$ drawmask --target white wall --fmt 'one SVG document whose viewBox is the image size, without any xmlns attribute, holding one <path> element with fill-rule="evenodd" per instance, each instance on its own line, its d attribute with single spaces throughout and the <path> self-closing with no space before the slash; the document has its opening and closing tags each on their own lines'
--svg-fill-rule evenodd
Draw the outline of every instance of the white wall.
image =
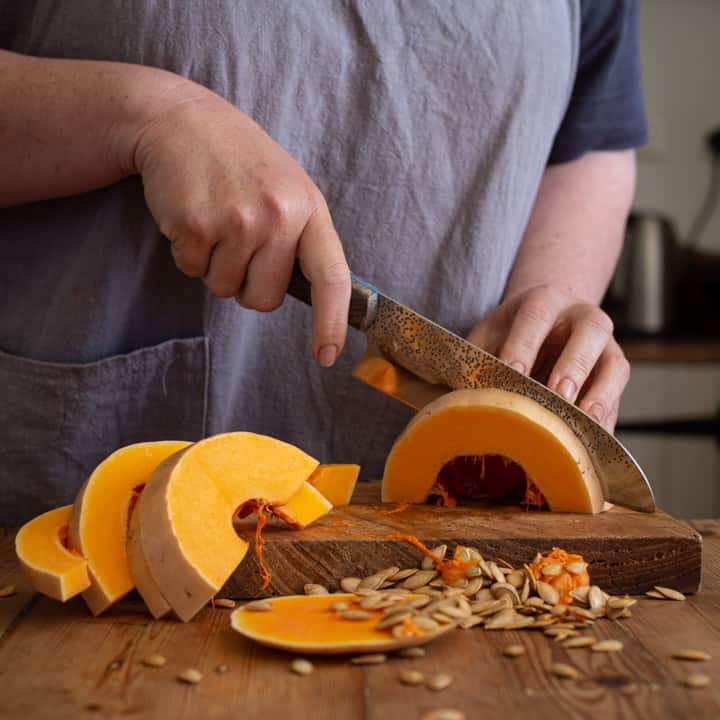
<svg viewBox="0 0 720 720">
<path fill-rule="evenodd" d="M 640 0 L 640 49 L 645 96 L 651 135 L 650 145 L 638 155 L 638 184 L 635 207 L 645 209 L 654 209 L 666 212 L 673 218 L 682 237 L 686 234 L 704 196 L 710 173 L 710 156 L 705 146 L 704 137 L 711 129 L 720 127 L 720 0 Z M 702 237 L 701 248 L 720 252 L 720 207 Z"/>
</svg>

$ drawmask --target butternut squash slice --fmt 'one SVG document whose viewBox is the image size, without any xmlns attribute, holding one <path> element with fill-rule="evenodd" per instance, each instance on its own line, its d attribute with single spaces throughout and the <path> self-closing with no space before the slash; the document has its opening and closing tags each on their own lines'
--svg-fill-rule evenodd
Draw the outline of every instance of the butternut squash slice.
<svg viewBox="0 0 720 720">
<path fill-rule="evenodd" d="M 360 469 L 360 465 L 350 464 L 321 464 L 307 481 L 318 490 L 336 507 L 346 505 L 350 503 L 357 481 Z"/>
<path fill-rule="evenodd" d="M 318 461 L 290 444 L 266 436 L 245 432 L 220 434 L 203 440 L 169 458 L 158 467 L 146 485 L 137 508 L 140 531 L 130 541 L 142 543 L 142 554 L 131 552 L 130 557 L 144 557 L 151 578 L 177 616 L 187 622 L 216 594 L 246 554 L 249 545 L 234 532 L 232 517 L 247 504 L 272 508 L 288 502 L 318 465 Z"/>
<path fill-rule="evenodd" d="M 244 606 L 234 610 L 231 616 L 231 627 L 242 635 L 260 644 L 277 649 L 306 654 L 336 654 L 391 651 L 406 647 L 425 644 L 455 628 L 453 624 L 442 625 L 436 631 L 396 638 L 388 631 L 375 628 L 382 615 L 382 611 L 372 611 L 372 616 L 366 620 L 346 620 L 329 608 L 331 604 L 345 600 L 350 603 L 356 598 L 351 594 L 305 596 L 285 596 L 268 600 L 272 609 L 263 612 L 247 610 Z"/>
<path fill-rule="evenodd" d="M 447 464 L 459 458 L 505 458 L 519 466 L 526 476 L 528 486 L 539 489 L 551 510 L 563 512 L 596 513 L 603 510 L 604 500 L 601 486 L 584 445 L 561 419 L 531 399 L 514 393 L 496 389 L 476 389 L 450 392 L 426 406 L 414 417 L 395 442 L 386 462 L 382 487 L 383 502 L 423 503 L 432 495 L 447 491 L 453 496 L 452 488 L 436 486 L 439 475 Z"/>
<path fill-rule="evenodd" d="M 36 591 L 63 602 L 86 590 L 90 585 L 87 564 L 83 557 L 66 546 L 67 527 L 70 517 L 72 506 L 68 505 L 54 509 L 32 519 L 18 530 L 15 540 L 15 549 L 22 570 Z"/>
<path fill-rule="evenodd" d="M 189 445 L 187 441 L 161 441 L 134 444 L 118 449 L 99 464 L 82 487 L 74 503 L 70 520 L 68 539 L 71 547 L 87 559 L 91 585 L 82 595 L 92 613 L 98 615 L 131 591 L 135 585 L 131 575 L 126 553 L 126 540 L 131 504 L 138 491 L 147 481 L 159 463 L 169 456 Z"/>
<path fill-rule="evenodd" d="M 271 513 L 296 529 L 302 529 L 330 511 L 334 505 L 323 494 L 308 481 L 303 483 L 295 494 L 285 504 L 271 507 Z"/>
</svg>

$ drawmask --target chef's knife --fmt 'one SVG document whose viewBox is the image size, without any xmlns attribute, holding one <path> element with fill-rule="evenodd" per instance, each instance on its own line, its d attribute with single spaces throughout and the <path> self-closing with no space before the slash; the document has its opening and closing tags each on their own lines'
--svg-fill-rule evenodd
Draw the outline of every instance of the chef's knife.
<svg viewBox="0 0 720 720">
<path fill-rule="evenodd" d="M 498 388 L 528 396 L 562 418 L 582 441 L 589 453 L 607 501 L 639 511 L 654 512 L 655 504 L 651 487 L 642 469 L 620 442 L 587 414 L 545 386 L 511 367 L 494 356 L 381 293 L 371 285 L 353 275 L 348 324 L 366 334 L 369 350 L 353 371 L 354 376 L 417 409 L 452 389 L 473 388 Z M 289 295 L 311 305 L 311 287 L 296 264 L 288 291 Z"/>
</svg>

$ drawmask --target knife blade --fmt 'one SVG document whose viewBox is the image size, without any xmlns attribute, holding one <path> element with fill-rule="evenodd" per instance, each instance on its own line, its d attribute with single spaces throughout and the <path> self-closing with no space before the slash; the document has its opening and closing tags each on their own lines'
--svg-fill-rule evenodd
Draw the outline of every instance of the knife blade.
<svg viewBox="0 0 720 720">
<path fill-rule="evenodd" d="M 643 470 L 625 447 L 610 433 L 582 410 L 542 384 L 516 370 L 494 356 L 389 297 L 356 276 L 352 276 L 352 289 L 348 320 L 349 325 L 365 333 L 368 343 L 368 352 L 355 367 L 353 375 L 385 393 L 417 409 L 450 390 L 468 388 L 497 388 L 521 394 L 534 400 L 564 420 L 587 448 L 607 501 L 642 512 L 654 512 L 655 503 L 651 486 Z M 296 264 L 288 290 L 289 295 L 311 305 L 311 287 Z"/>
</svg>

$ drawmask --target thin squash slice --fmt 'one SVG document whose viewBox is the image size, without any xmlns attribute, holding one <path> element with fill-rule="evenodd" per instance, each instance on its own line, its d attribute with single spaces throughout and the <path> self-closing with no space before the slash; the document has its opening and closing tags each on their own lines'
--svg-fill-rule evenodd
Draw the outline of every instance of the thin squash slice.
<svg viewBox="0 0 720 720">
<path fill-rule="evenodd" d="M 236 432 L 218 435 L 205 439 L 174 455 L 160 465 L 147 483 L 137 507 L 139 532 L 131 534 L 130 543 L 141 543 L 142 553 L 129 551 L 130 558 L 144 558 L 149 575 L 177 616 L 187 622 L 216 594 L 246 554 L 249 544 L 239 537 L 233 527 L 233 516 L 247 514 L 245 508 L 273 508 L 287 503 L 317 467 L 318 461 L 290 444 L 266 436 L 245 432 Z"/>
<path fill-rule="evenodd" d="M 308 481 L 303 483 L 295 494 L 285 504 L 272 507 L 272 514 L 281 519 L 289 525 L 296 529 L 302 529 L 330 511 L 334 505 L 321 492 Z"/>
<path fill-rule="evenodd" d="M 161 461 L 191 444 L 185 441 L 161 441 L 134 444 L 118 449 L 99 464 L 82 487 L 72 507 L 68 538 L 70 547 L 87 559 L 91 583 L 89 588 L 83 592 L 83 597 L 92 613 L 98 616 L 134 588 L 126 553 L 126 541 L 130 509 L 138 493 Z"/>
<path fill-rule="evenodd" d="M 445 497 L 446 502 L 463 497 L 472 499 L 486 495 L 503 497 L 503 484 L 523 482 L 519 497 L 534 497 L 538 504 L 546 503 L 550 510 L 563 512 L 596 513 L 604 509 L 603 493 L 586 448 L 561 419 L 534 401 L 518 394 L 496 389 L 475 389 L 450 392 L 424 407 L 411 421 L 395 442 L 386 462 L 382 486 L 383 502 L 424 503 L 433 495 Z M 486 473 L 486 463 L 496 469 L 497 473 Z"/>
<path fill-rule="evenodd" d="M 63 602 L 86 590 L 91 584 L 85 559 L 77 553 L 69 549 L 66 544 L 67 532 L 72 506 L 68 505 L 51 510 L 32 519 L 18 530 L 15 540 L 15 549 L 22 570 L 36 591 Z"/>
<path fill-rule="evenodd" d="M 307 481 L 318 490 L 336 507 L 349 504 L 355 488 L 361 466 L 353 464 L 321 464 Z"/>
<path fill-rule="evenodd" d="M 426 643 L 455 628 L 454 624 L 441 625 L 436 631 L 412 633 L 398 639 L 386 630 L 379 630 L 375 628 L 382 616 L 382 610 L 372 611 L 370 618 L 362 620 L 346 620 L 329 608 L 333 604 L 343 600 L 351 603 L 355 598 L 354 594 L 335 594 L 328 595 L 304 596 L 286 596 L 263 601 L 270 604 L 270 610 L 260 612 L 248 609 L 244 606 L 234 610 L 231 616 L 231 625 L 234 630 L 257 643 L 274 648 L 304 654 L 337 654 L 371 652 L 385 652 Z"/>
</svg>

